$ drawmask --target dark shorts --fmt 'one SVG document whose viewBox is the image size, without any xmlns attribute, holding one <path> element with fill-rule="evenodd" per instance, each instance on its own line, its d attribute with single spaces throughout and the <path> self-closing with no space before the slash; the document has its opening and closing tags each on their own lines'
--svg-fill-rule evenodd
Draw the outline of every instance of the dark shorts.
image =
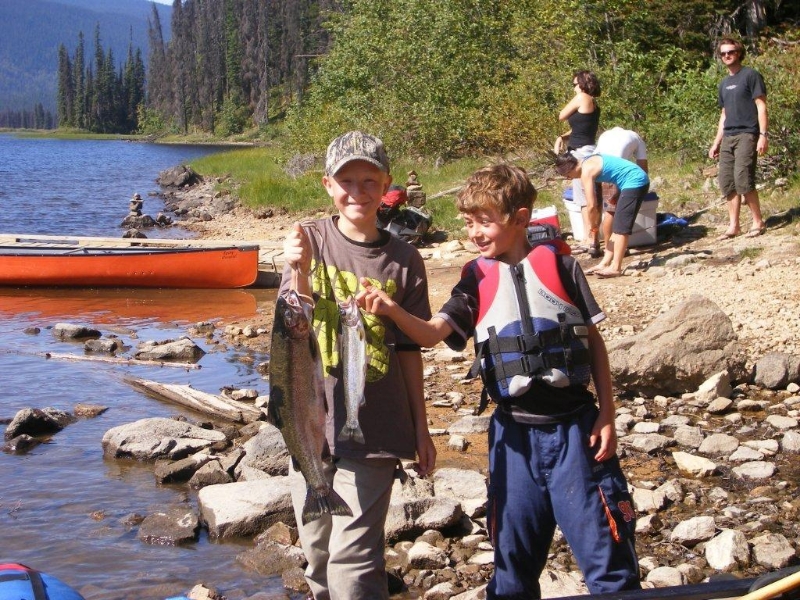
<svg viewBox="0 0 800 600">
<path fill-rule="evenodd" d="M 647 194 L 649 190 L 649 184 L 641 187 L 621 190 L 612 224 L 612 233 L 622 235 L 631 235 L 635 221 L 644 198 Z"/>
<path fill-rule="evenodd" d="M 755 177 L 756 171 L 758 134 L 748 133 L 743 133 L 737 135 L 725 136 L 722 140 L 719 153 L 719 168 L 718 181 L 722 195 L 729 196 L 735 194 L 743 195 L 755 190 Z"/>
</svg>

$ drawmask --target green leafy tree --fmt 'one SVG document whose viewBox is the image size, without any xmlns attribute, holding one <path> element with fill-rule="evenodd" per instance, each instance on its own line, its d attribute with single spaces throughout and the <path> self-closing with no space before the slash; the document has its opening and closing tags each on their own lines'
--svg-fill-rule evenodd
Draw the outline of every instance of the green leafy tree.
<svg viewBox="0 0 800 600">
<path fill-rule="evenodd" d="M 493 0 L 454 0 L 438 3 L 416 0 L 400 3 L 389 0 L 353 0 L 330 25 L 334 43 L 330 52 L 320 62 L 319 71 L 302 104 L 291 116 L 290 126 L 299 145 L 318 147 L 342 130 L 355 127 L 369 128 L 382 135 L 395 151 L 424 154 L 439 151 L 449 154 L 463 153 L 481 144 L 467 116 L 478 108 L 482 90 L 506 83 L 512 49 L 505 33 L 509 15 L 507 3 Z"/>
</svg>

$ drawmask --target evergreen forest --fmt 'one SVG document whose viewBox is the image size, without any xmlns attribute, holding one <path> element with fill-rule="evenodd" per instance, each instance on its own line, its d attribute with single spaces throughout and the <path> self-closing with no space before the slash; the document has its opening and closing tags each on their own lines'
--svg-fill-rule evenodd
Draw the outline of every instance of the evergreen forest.
<svg viewBox="0 0 800 600">
<path fill-rule="evenodd" d="M 745 63 L 761 71 L 767 83 L 772 155 L 780 155 L 774 165 L 775 172 L 791 172 L 800 154 L 800 80 L 800 5 L 782 0 L 686 0 L 677 4 L 634 0 L 440 0 L 219 0 L 174 0 L 169 42 L 155 8 L 149 21 L 149 57 L 145 82 L 139 51 L 132 48 L 118 71 L 110 53 L 104 53 L 96 32 L 93 61 L 59 52 L 58 123 L 97 131 L 136 131 L 145 135 L 204 134 L 220 138 L 267 139 L 281 135 L 297 151 L 317 151 L 342 130 L 360 128 L 379 134 L 396 155 L 450 158 L 548 147 L 565 126 L 557 122 L 558 109 L 571 97 L 573 70 L 594 70 L 601 82 L 602 129 L 620 125 L 638 130 L 651 146 L 684 157 L 706 150 L 717 124 L 716 86 L 725 73 L 715 54 L 716 41 L 723 36 L 741 37 L 749 50 Z"/>
<path fill-rule="evenodd" d="M 95 28 L 93 60 L 87 61 L 85 54 L 85 40 L 81 32 L 74 54 L 71 58 L 64 45 L 60 45 L 58 51 L 58 87 L 56 103 L 59 127 L 74 128 L 104 133 L 130 133 L 138 129 L 138 111 L 144 110 L 145 88 L 145 68 L 140 49 L 134 50 L 130 44 L 124 65 L 117 71 L 112 49 L 105 51 L 101 41 L 100 25 Z"/>
</svg>

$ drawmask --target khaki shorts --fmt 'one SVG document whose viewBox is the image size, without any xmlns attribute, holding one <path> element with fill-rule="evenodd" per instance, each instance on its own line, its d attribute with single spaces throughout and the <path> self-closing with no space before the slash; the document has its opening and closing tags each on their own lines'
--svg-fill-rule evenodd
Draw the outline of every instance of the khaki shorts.
<svg viewBox="0 0 800 600">
<path fill-rule="evenodd" d="M 735 194 L 743 195 L 755 190 L 755 175 L 756 171 L 758 134 L 747 133 L 723 137 L 720 148 L 718 182 L 723 195 L 728 196 Z"/>
</svg>

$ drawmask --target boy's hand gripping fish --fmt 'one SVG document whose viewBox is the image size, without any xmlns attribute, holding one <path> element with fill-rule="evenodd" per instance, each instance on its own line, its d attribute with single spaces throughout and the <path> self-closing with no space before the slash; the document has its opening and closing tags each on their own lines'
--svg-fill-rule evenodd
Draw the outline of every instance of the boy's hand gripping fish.
<svg viewBox="0 0 800 600">
<path fill-rule="evenodd" d="M 338 440 L 342 441 L 351 439 L 362 444 L 366 442 L 358 420 L 359 410 L 365 403 L 364 393 L 366 380 L 367 364 L 367 350 L 365 329 L 355 297 L 351 296 L 346 302 L 339 303 L 341 325 L 340 346 L 347 417 L 344 425 L 338 436 Z"/>
<path fill-rule="evenodd" d="M 271 343 L 269 416 L 281 432 L 290 454 L 307 482 L 307 494 L 302 513 L 303 525 L 318 518 L 324 513 L 352 516 L 351 510 L 340 496 L 330 486 L 323 472 L 322 454 L 325 442 L 325 400 L 322 369 L 318 346 L 307 315 L 297 293 L 292 291 L 277 298 Z"/>
</svg>

